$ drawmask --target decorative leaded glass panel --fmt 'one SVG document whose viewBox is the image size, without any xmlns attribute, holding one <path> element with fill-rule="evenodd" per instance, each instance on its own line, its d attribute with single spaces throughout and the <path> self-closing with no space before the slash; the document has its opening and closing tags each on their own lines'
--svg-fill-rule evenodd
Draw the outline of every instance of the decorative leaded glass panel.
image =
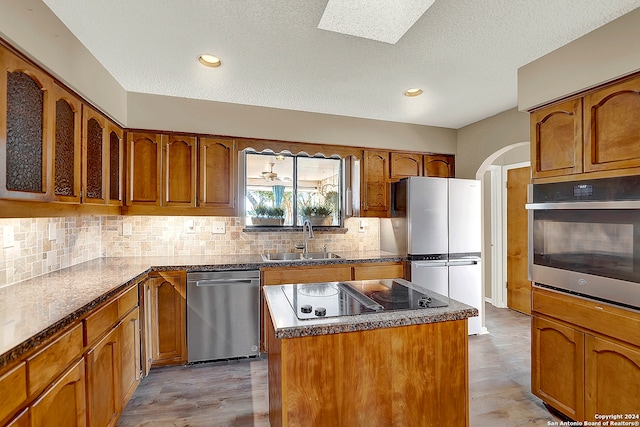
<svg viewBox="0 0 640 427">
<path fill-rule="evenodd" d="M 92 118 L 87 122 L 87 165 L 86 198 L 103 199 L 102 173 L 103 166 L 102 149 L 102 137 L 103 129 L 97 121 Z"/>
<path fill-rule="evenodd" d="M 109 157 L 110 161 L 110 199 L 113 200 L 120 200 L 120 162 L 120 137 L 114 132 L 110 132 L 110 153 Z"/>
<path fill-rule="evenodd" d="M 74 153 L 74 132 L 75 128 L 74 117 L 74 112 L 69 104 L 65 100 L 61 99 L 56 101 L 55 150 L 55 194 L 63 196 L 75 196 L 74 191 L 74 182 L 75 168 L 74 162 L 75 158 Z"/>
<path fill-rule="evenodd" d="M 8 72 L 7 79 L 7 101 L 6 182 L 7 189 L 11 191 L 22 191 L 43 193 L 43 117 L 44 95 L 39 85 L 27 74 L 20 72 Z"/>
</svg>

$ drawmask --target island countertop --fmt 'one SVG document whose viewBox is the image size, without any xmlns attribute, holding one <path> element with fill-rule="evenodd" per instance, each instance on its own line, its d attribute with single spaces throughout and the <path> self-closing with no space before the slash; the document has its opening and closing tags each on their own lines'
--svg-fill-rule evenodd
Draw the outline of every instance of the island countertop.
<svg viewBox="0 0 640 427">
<path fill-rule="evenodd" d="M 448 306 L 439 308 L 430 308 L 390 311 L 326 318 L 319 318 L 300 320 L 296 315 L 279 285 L 265 286 L 263 290 L 273 325 L 276 338 L 282 339 L 342 333 L 403 326 L 424 324 L 458 320 L 478 316 L 478 310 L 472 307 L 421 287 L 415 284 L 411 284 L 417 287 L 425 294 L 437 299 L 448 301 Z"/>
<path fill-rule="evenodd" d="M 403 260 L 401 256 L 379 251 L 337 252 L 342 258 L 326 260 L 275 262 L 264 262 L 260 254 L 227 255 L 128 257 L 108 257 L 95 259 L 0 288 L 0 323 L 3 327 L 0 334 L 0 369 L 54 334 L 61 330 L 151 271 L 189 271 L 252 269 L 274 267 L 353 263 L 370 263 Z"/>
</svg>

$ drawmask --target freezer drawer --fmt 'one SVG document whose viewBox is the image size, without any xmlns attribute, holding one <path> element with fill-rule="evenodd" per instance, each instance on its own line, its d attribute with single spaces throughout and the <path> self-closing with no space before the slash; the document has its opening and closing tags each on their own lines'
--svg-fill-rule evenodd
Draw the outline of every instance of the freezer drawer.
<svg viewBox="0 0 640 427">
<path fill-rule="evenodd" d="M 483 303 L 482 296 L 481 267 L 479 258 L 444 261 L 411 261 L 411 281 L 423 287 L 476 308 L 481 312 Z M 482 329 L 481 316 L 468 318 L 468 326 L 469 334 L 480 334 Z"/>
<path fill-rule="evenodd" d="M 448 267 L 446 261 L 411 261 L 411 281 L 427 289 L 440 294 L 449 298 L 449 288 Z"/>
<path fill-rule="evenodd" d="M 452 261 L 449 266 L 449 288 L 450 292 L 449 297 L 476 308 L 481 312 L 482 298 L 481 265 L 479 261 L 471 262 L 460 262 L 456 263 Z M 468 318 L 468 330 L 469 334 L 480 334 L 482 327 L 481 318 L 479 316 Z"/>
</svg>

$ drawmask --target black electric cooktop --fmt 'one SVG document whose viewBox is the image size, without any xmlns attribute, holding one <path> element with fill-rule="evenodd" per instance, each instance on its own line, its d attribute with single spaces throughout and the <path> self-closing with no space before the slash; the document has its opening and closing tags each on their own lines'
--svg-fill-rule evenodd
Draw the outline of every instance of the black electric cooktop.
<svg viewBox="0 0 640 427">
<path fill-rule="evenodd" d="M 447 298 L 443 296 L 442 300 L 429 296 L 419 290 L 412 283 L 399 279 L 385 279 L 381 280 L 366 280 L 360 281 L 281 285 L 281 288 L 295 313 L 300 320 L 363 314 L 379 312 L 444 307 L 448 305 Z"/>
</svg>

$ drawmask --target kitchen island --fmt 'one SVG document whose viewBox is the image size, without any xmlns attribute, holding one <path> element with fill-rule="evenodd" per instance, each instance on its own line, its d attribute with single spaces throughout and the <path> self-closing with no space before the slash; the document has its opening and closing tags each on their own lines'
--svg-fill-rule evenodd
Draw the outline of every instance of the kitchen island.
<svg viewBox="0 0 640 427">
<path fill-rule="evenodd" d="M 299 319 L 281 286 L 264 287 L 271 322 L 268 329 L 270 422 L 272 426 L 469 426 L 467 318 L 479 315 L 476 309 L 421 288 L 424 294 L 448 301 L 447 307 L 387 311 L 323 318 Z M 376 281 L 349 282 L 359 286 L 376 285 Z"/>
</svg>

